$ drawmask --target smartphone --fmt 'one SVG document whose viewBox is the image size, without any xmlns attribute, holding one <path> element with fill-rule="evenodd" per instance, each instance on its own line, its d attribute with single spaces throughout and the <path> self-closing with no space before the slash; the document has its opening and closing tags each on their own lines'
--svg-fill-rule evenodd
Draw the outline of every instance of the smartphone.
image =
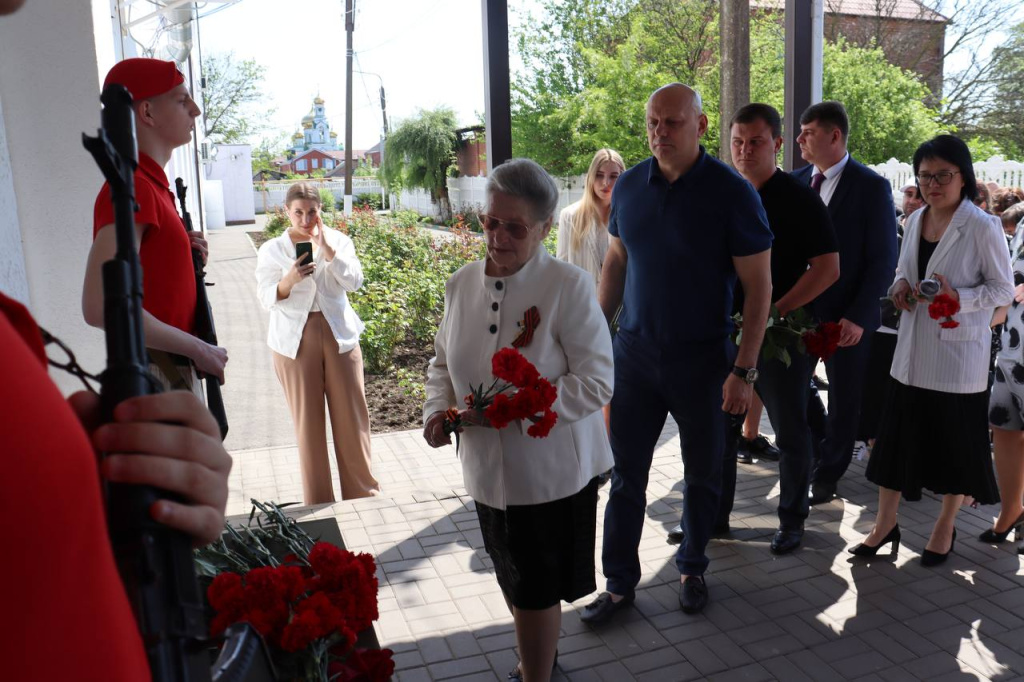
<svg viewBox="0 0 1024 682">
<path fill-rule="evenodd" d="M 311 263 L 313 259 L 312 252 L 312 242 L 298 242 L 296 245 L 296 258 L 300 258 L 306 256 L 309 256 L 299 263 L 301 264 Z"/>
</svg>

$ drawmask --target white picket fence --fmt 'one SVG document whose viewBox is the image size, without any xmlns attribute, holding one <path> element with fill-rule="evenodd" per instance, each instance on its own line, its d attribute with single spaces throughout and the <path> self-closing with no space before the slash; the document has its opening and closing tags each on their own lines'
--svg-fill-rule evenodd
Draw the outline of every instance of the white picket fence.
<svg viewBox="0 0 1024 682">
<path fill-rule="evenodd" d="M 254 183 L 253 190 L 253 198 L 256 214 L 268 212 L 284 205 L 284 201 L 288 188 L 297 181 L 268 181 Z M 353 177 L 352 182 L 353 197 L 363 194 L 373 194 L 380 196 L 383 190 L 380 183 L 375 177 Z M 331 191 L 336 201 L 344 201 L 344 178 L 320 178 L 307 181 L 319 188 L 325 188 Z"/>
<path fill-rule="evenodd" d="M 467 210 L 481 210 L 485 202 L 486 177 L 461 177 L 447 179 L 449 194 L 452 210 L 456 212 Z M 979 181 L 995 181 L 1001 186 L 1024 187 L 1024 163 L 1006 160 L 998 156 L 974 164 L 974 170 Z M 413 210 L 423 215 L 440 220 L 439 207 L 431 201 L 429 194 L 423 190 L 403 190 L 399 196 L 391 195 L 390 202 L 396 208 Z M 913 182 L 913 169 L 911 164 L 891 159 L 885 163 L 869 166 L 875 171 L 887 179 L 892 187 L 894 198 L 900 195 L 900 188 Z M 257 184 L 254 189 L 254 199 L 257 212 L 262 212 L 265 204 L 270 208 L 281 205 L 290 182 L 267 182 Z M 582 198 L 585 175 L 554 178 L 561 191 L 557 211 Z M 376 178 L 353 178 L 353 194 L 374 193 L 380 195 L 382 189 Z M 343 199 L 343 181 L 339 179 L 321 180 L 312 181 L 332 191 L 337 199 Z"/>
</svg>

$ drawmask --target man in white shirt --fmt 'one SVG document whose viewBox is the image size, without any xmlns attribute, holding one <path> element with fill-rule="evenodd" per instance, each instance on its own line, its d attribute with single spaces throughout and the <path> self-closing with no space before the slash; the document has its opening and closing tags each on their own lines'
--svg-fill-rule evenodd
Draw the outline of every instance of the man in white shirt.
<svg viewBox="0 0 1024 682">
<path fill-rule="evenodd" d="M 840 279 L 817 299 L 814 310 L 821 320 L 838 322 L 842 327 L 838 352 L 825 363 L 829 384 L 829 414 L 812 479 L 810 492 L 811 504 L 827 503 L 836 495 L 838 482 L 850 463 L 857 431 L 869 345 L 861 340 L 865 329 L 874 331 L 880 324 L 879 300 L 891 282 L 897 258 L 896 236 L 897 228 L 890 185 L 886 180 L 850 157 L 847 148 L 849 122 L 844 106 L 833 100 L 811 105 L 801 116 L 801 132 L 797 138 L 802 158 L 810 164 L 794 172 L 794 177 L 810 185 L 826 204 L 839 242 Z"/>
</svg>

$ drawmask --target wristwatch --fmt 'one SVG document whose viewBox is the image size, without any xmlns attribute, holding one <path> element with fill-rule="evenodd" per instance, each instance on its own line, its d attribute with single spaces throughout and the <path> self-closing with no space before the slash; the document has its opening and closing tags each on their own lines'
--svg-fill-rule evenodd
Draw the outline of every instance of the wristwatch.
<svg viewBox="0 0 1024 682">
<path fill-rule="evenodd" d="M 731 371 L 735 375 L 741 378 L 748 384 L 754 384 L 757 380 L 759 376 L 759 371 L 755 368 L 745 368 L 737 366 L 734 366 Z"/>
</svg>

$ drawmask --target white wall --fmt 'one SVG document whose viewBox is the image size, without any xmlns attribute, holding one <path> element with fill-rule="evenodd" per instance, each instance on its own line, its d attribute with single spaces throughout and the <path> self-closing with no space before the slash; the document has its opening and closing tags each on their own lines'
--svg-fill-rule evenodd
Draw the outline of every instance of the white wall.
<svg viewBox="0 0 1024 682">
<path fill-rule="evenodd" d="M 255 210 L 252 198 L 253 186 L 252 177 L 251 146 L 242 144 L 218 144 L 217 156 L 207 167 L 206 180 L 220 180 L 222 184 L 223 196 L 224 217 L 228 224 L 255 223 Z"/>
<path fill-rule="evenodd" d="M 83 130 L 94 134 L 99 124 L 99 76 L 114 62 L 109 0 L 70 3 L 65 0 L 31 0 L 16 14 L 0 18 L 0 99 L 16 207 L 0 178 L 0 214 L 5 222 L 0 230 L 4 251 L 12 240 L 11 215 L 16 215 L 16 228 L 21 237 L 29 307 L 40 323 L 71 346 L 86 369 L 100 370 L 105 359 L 101 332 L 87 327 L 82 319 L 80 300 L 86 255 L 91 244 L 93 203 L 103 178 L 80 142 Z M 17 280 L 16 256 L 5 253 L 7 275 Z M 64 390 L 74 389 L 77 382 L 59 372 L 53 376 Z"/>
<path fill-rule="evenodd" d="M 17 212 L 17 203 L 14 191 L 13 177 L 5 131 L 2 101 L 0 101 L 0 291 L 9 296 L 26 304 L 29 304 L 29 292 Z"/>
</svg>

